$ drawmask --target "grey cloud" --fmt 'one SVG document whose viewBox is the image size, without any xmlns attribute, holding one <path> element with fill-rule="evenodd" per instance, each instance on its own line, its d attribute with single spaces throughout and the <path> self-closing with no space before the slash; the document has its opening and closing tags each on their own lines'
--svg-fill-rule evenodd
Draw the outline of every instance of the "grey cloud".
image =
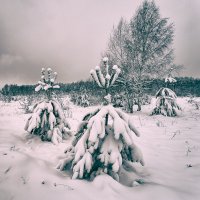
<svg viewBox="0 0 200 200">
<path fill-rule="evenodd" d="M 99 63 L 101 52 L 105 49 L 113 24 L 117 24 L 122 15 L 129 20 L 134 14 L 138 6 L 141 4 L 142 0 L 128 0 L 124 1 L 120 0 L 83 0 L 50 0 L 52 1 L 45 0 L 41 1 L 33 0 L 0 0 L 0 87 L 6 83 L 36 83 L 40 75 L 40 69 L 43 67 L 51 67 L 58 72 L 58 81 L 69 82 L 88 78 L 90 69 Z M 169 17 L 171 21 L 175 23 L 176 30 L 175 40 L 174 44 L 177 64 L 183 64 L 187 67 L 184 75 L 200 76 L 199 62 L 200 60 L 198 55 L 200 28 L 199 21 L 200 15 L 198 11 L 200 7 L 198 0 L 189 1 L 187 0 L 158 0 L 155 2 L 159 5 L 162 17 Z"/>
</svg>

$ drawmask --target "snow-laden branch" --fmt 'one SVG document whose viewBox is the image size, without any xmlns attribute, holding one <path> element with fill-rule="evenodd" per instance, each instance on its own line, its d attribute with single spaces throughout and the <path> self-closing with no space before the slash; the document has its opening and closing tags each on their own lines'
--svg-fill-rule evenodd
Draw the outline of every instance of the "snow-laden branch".
<svg viewBox="0 0 200 200">
<path fill-rule="evenodd" d="M 95 82 L 97 83 L 99 87 L 107 89 L 114 84 L 119 75 L 121 71 L 117 65 L 114 65 L 112 69 L 113 69 L 112 75 L 109 74 L 108 58 L 106 57 L 103 58 L 104 66 L 106 68 L 106 72 L 105 76 L 102 72 L 101 68 L 98 66 L 95 67 L 95 70 L 91 70 L 90 73 Z"/>
<path fill-rule="evenodd" d="M 58 88 L 56 89 L 60 88 L 60 86 L 55 84 L 55 81 L 57 77 L 57 72 L 55 72 L 53 73 L 51 68 L 48 68 L 46 71 L 45 68 L 42 68 L 41 74 L 41 78 L 39 82 L 38 80 L 38 84 L 40 85 L 36 86 L 35 91 L 37 92 L 41 90 L 45 90 L 46 91 L 50 89 L 51 88 Z"/>
</svg>

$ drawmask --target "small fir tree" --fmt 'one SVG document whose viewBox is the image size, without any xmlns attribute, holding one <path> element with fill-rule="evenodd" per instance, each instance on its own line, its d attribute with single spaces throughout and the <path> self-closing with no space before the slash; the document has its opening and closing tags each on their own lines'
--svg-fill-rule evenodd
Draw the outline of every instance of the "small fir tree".
<svg viewBox="0 0 200 200">
<path fill-rule="evenodd" d="M 166 87 L 164 88 L 158 89 L 160 90 L 156 93 L 157 103 L 156 101 L 156 106 L 153 111 L 151 115 L 158 114 L 156 115 L 161 114 L 165 116 L 176 116 L 178 115 L 177 111 L 182 109 L 179 106 L 176 101 L 177 97 L 174 91 L 168 88 L 170 85 L 170 83 L 173 87 L 175 82 L 176 83 L 177 82 L 175 78 L 174 79 L 172 75 L 173 69 L 171 66 L 168 76 L 164 79 Z"/>
<path fill-rule="evenodd" d="M 103 60 L 105 69 L 104 68 L 105 76 L 99 67 L 96 67 L 95 70 L 91 70 L 91 75 L 99 87 L 106 89 L 106 93 L 104 105 L 100 108 L 86 115 L 79 127 L 71 146 L 66 150 L 66 158 L 60 161 L 57 168 L 61 170 L 70 168 L 72 175 L 72 179 L 82 178 L 91 180 L 98 175 L 103 174 L 108 174 L 118 181 L 120 180 L 120 172 L 122 169 L 126 169 L 130 162 L 138 162 L 144 165 L 143 157 L 141 151 L 133 142 L 133 131 L 137 137 L 139 133 L 133 125 L 133 120 L 125 113 L 119 109 L 115 108 L 110 104 L 111 100 L 111 96 L 109 93 L 109 89 L 115 82 L 121 70 L 117 66 L 113 66 L 112 74 L 110 76 L 109 72 L 108 59 L 104 58 Z"/>
<path fill-rule="evenodd" d="M 153 110 L 152 115 L 157 115 L 161 114 L 165 116 L 176 116 L 178 115 L 177 111 L 182 109 L 180 107 L 177 103 L 176 100 L 177 96 L 176 96 L 175 92 L 168 88 L 162 88 L 156 93 L 157 103 L 156 101 L 156 106 Z"/>
<path fill-rule="evenodd" d="M 62 139 L 67 138 L 68 135 L 70 135 L 70 127 L 67 121 L 66 121 L 64 113 L 58 101 L 52 97 L 52 89 L 57 88 L 59 88 L 59 85 L 54 84 L 57 77 L 57 73 L 56 72 L 52 72 L 51 68 L 47 68 L 47 73 L 45 73 L 46 71 L 43 67 L 42 69 L 41 74 L 41 79 L 38 83 L 38 85 L 35 89 L 36 92 L 39 92 L 40 90 L 44 90 L 46 94 L 47 98 L 48 99 L 41 102 L 36 103 L 33 110 L 33 114 L 29 117 L 25 126 L 25 130 L 32 134 L 38 135 L 42 138 L 41 139 L 47 141 L 45 140 L 51 141 L 55 144 L 62 142 Z"/>
</svg>

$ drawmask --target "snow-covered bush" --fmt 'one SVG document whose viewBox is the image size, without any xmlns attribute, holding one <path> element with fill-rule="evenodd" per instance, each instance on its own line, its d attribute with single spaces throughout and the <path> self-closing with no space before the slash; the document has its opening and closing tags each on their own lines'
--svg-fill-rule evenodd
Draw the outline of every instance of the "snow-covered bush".
<svg viewBox="0 0 200 200">
<path fill-rule="evenodd" d="M 200 110 L 200 103 L 197 99 L 196 100 L 194 96 L 190 95 L 189 96 L 188 104 L 189 102 L 196 110 Z"/>
<path fill-rule="evenodd" d="M 20 108 L 23 109 L 26 114 L 29 113 L 30 113 L 34 110 L 32 110 L 33 96 L 29 95 L 27 97 L 26 95 L 23 99 L 23 97 L 18 101 L 20 105 Z"/>
<path fill-rule="evenodd" d="M 72 94 L 71 95 L 71 99 L 70 97 L 71 102 L 72 102 L 76 105 L 83 107 L 87 107 L 90 106 L 89 97 L 87 94 L 80 94 L 74 93 Z"/>
<path fill-rule="evenodd" d="M 88 107 L 90 104 L 88 99 L 89 99 L 88 95 L 86 94 L 81 94 L 83 95 L 79 95 L 77 99 L 76 104 L 83 107 Z"/>
<path fill-rule="evenodd" d="M 177 116 L 177 111 L 182 109 L 180 107 L 177 103 L 176 100 L 177 96 L 176 96 L 175 92 L 168 88 L 161 88 L 156 94 L 157 101 L 156 103 L 156 107 L 154 109 L 152 113 L 152 115 L 157 114 L 155 115 L 161 114 L 165 116 Z"/>
<path fill-rule="evenodd" d="M 144 96 L 143 94 L 142 101 L 142 105 L 147 105 L 151 104 L 151 101 L 152 99 L 150 95 L 145 94 Z"/>
<path fill-rule="evenodd" d="M 121 95 L 117 94 L 116 96 L 115 94 L 112 100 L 113 106 L 116 107 L 124 107 L 125 103 L 124 97 Z"/>
<path fill-rule="evenodd" d="M 68 118 L 72 118 L 72 112 L 71 105 L 72 103 L 70 101 L 70 97 L 68 96 L 64 96 L 62 97 L 55 94 L 55 98 L 59 103 L 61 107 L 61 108 L 64 112 L 66 117 Z"/>
<path fill-rule="evenodd" d="M 113 177 L 115 180 L 120 181 L 120 170 L 125 169 L 125 165 L 130 162 L 138 162 L 144 165 L 143 157 L 141 151 L 134 143 L 133 135 L 139 136 L 139 133 L 134 126 L 133 121 L 127 114 L 109 104 L 111 101 L 111 95 L 107 93 L 104 99 L 106 102 L 102 107 L 87 114 L 83 119 L 79 127 L 71 146 L 68 147 L 66 151 L 66 158 L 60 161 L 57 168 L 61 170 L 67 169 L 71 169 L 73 179 L 81 178 L 92 180 L 99 174 L 107 174 Z M 99 68 L 96 68 L 96 72 L 92 71 L 92 76 L 99 86 L 108 89 L 114 82 L 118 76 L 119 69 L 116 65 L 113 76 L 108 75 L 108 69 L 105 79 Z"/>
<path fill-rule="evenodd" d="M 37 82 L 40 84 L 35 88 L 35 91 L 39 91 L 39 90 L 43 89 L 46 91 L 47 99 L 38 103 L 36 103 L 33 109 L 33 113 L 29 118 L 25 126 L 25 130 L 32 134 L 35 134 L 40 136 L 42 140 L 47 140 L 51 141 L 55 144 L 58 144 L 60 142 L 69 135 L 70 135 L 70 127 L 67 121 L 66 121 L 64 113 L 59 103 L 56 99 L 53 99 L 52 94 L 49 90 L 53 88 L 59 88 L 59 86 L 54 84 L 55 78 L 56 80 L 57 73 L 52 74 L 52 71 L 49 67 L 47 70 L 47 77 L 45 77 L 45 70 L 43 67 L 42 72 L 41 81 Z"/>
</svg>

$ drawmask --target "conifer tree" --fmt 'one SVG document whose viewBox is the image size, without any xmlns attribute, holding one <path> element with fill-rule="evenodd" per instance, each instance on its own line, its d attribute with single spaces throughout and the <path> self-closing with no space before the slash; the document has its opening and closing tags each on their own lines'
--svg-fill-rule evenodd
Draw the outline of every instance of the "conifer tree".
<svg viewBox="0 0 200 200">
<path fill-rule="evenodd" d="M 52 97 L 52 90 L 55 88 L 60 88 L 59 85 L 55 84 L 55 81 L 57 77 L 57 73 L 55 72 L 53 73 L 51 68 L 47 68 L 47 73 L 45 73 L 46 71 L 43 67 L 42 69 L 41 74 L 41 79 L 38 83 L 38 85 L 35 89 L 36 92 L 39 92 L 40 90 L 44 90 L 46 94 L 47 99 L 41 102 L 36 103 L 34 107 L 33 113 L 29 118 L 25 126 L 25 130 L 32 134 L 38 135 L 40 136 L 42 140 L 46 140 L 51 141 L 55 144 L 61 143 L 63 138 L 67 138 L 68 135 L 70 135 L 70 127 L 67 121 L 66 121 L 64 113 L 58 101 Z"/>
<path fill-rule="evenodd" d="M 177 116 L 178 114 L 177 110 L 181 110 L 181 108 L 177 103 L 176 101 L 177 97 L 175 93 L 175 92 L 168 88 L 164 88 L 164 87 L 160 89 L 159 90 L 156 94 L 157 102 L 156 101 L 156 106 L 153 110 L 152 115 L 156 115 L 161 114 L 165 116 Z M 165 81 L 166 85 L 176 82 L 176 78 L 175 80 L 170 73 L 165 79 Z"/>
<path fill-rule="evenodd" d="M 72 179 L 87 179 L 91 180 L 98 175 L 103 174 L 107 174 L 114 178 L 115 180 L 120 181 L 120 172 L 125 165 L 128 166 L 132 162 L 138 162 L 144 165 L 143 157 L 141 151 L 134 143 L 134 135 L 139 136 L 140 134 L 134 126 L 133 119 L 119 109 L 115 108 L 110 104 L 111 100 L 111 95 L 109 94 L 109 90 L 119 76 L 120 70 L 115 64 L 112 69 L 112 74 L 109 74 L 108 58 L 103 58 L 104 68 L 102 71 L 98 65 L 94 70 L 90 71 L 91 76 L 100 87 L 105 89 L 106 93 L 104 105 L 94 111 L 87 114 L 83 119 L 73 140 L 72 145 L 67 148 L 66 152 L 66 158 L 60 161 L 57 167 L 58 169 L 62 170 L 70 168 L 72 175 Z"/>
</svg>

